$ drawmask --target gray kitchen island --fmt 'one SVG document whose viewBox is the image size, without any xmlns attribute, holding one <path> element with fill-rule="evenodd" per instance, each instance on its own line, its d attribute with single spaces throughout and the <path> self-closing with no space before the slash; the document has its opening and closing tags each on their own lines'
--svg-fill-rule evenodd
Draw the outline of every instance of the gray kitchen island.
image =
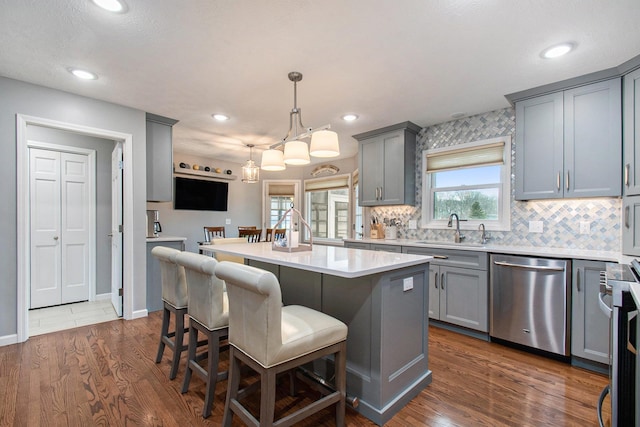
<svg viewBox="0 0 640 427">
<path fill-rule="evenodd" d="M 284 303 L 304 305 L 326 313 L 344 322 L 349 328 L 347 342 L 347 396 L 358 399 L 357 411 L 379 425 L 383 425 L 432 381 L 432 374 L 428 367 L 428 288 L 430 256 L 414 255 L 315 245 L 311 251 L 285 252 L 273 250 L 271 243 L 260 243 L 201 246 L 203 252 L 219 252 L 242 256 L 247 264 L 273 272 L 280 281 Z M 326 368 L 319 364 L 312 367 L 317 375 L 324 376 Z"/>
</svg>

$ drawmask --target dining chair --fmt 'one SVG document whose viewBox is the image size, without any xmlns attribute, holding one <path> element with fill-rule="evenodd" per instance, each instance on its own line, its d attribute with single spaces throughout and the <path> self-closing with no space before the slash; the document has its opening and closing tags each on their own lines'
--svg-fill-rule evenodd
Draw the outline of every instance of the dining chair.
<svg viewBox="0 0 640 427">
<path fill-rule="evenodd" d="M 205 226 L 204 228 L 205 242 L 209 242 L 215 238 L 225 238 L 225 227 L 223 226 L 211 226 L 209 227 Z"/>
<path fill-rule="evenodd" d="M 214 246 L 228 244 L 238 244 L 247 243 L 247 239 L 244 237 L 240 237 L 236 238 L 224 238 L 214 239 L 209 243 Z M 229 261 L 244 264 L 244 258 L 236 255 L 232 255 L 219 252 L 214 252 L 214 258 L 219 261 Z"/>
<path fill-rule="evenodd" d="M 228 301 L 227 294 L 224 290 L 225 283 L 215 276 L 215 267 L 218 263 L 214 258 L 204 255 L 188 252 L 182 252 L 176 256 L 176 262 L 184 268 L 188 290 L 189 341 L 188 346 L 188 356 L 184 380 L 181 392 L 187 393 L 193 372 L 206 383 L 205 399 L 202 414 L 203 418 L 207 418 L 211 413 L 215 393 L 216 383 L 227 378 L 227 371 L 218 372 L 221 343 L 228 335 Z M 207 351 L 197 353 L 199 331 L 208 339 L 201 341 L 207 345 Z M 206 368 L 199 364 L 203 359 L 207 359 Z"/>
<path fill-rule="evenodd" d="M 244 230 L 239 230 L 239 237 L 243 237 L 250 243 L 255 243 L 260 242 L 261 239 L 262 229 L 246 229 Z"/>
<path fill-rule="evenodd" d="M 296 305 L 283 306 L 280 284 L 273 273 L 253 267 L 230 262 L 221 262 L 216 265 L 215 275 L 226 282 L 229 304 L 229 368 L 228 385 L 222 425 L 231 427 L 233 415 L 237 415 L 246 425 L 258 426 L 289 425 L 335 404 L 336 426 L 344 426 L 345 419 L 346 375 L 346 341 L 348 329 L 344 323 L 326 314 L 307 307 Z M 334 377 L 334 389 L 319 399 L 275 421 L 276 375 L 322 358 L 328 359 L 333 356 L 334 372 L 326 372 Z M 241 375 L 246 372 L 241 366 L 248 367 L 260 375 L 260 399 L 259 420 L 242 404 L 243 398 L 250 393 L 253 383 L 240 391 Z"/>
<path fill-rule="evenodd" d="M 238 226 L 238 230 L 253 230 L 257 229 L 257 226 Z"/>
<path fill-rule="evenodd" d="M 277 229 L 267 228 L 266 230 L 265 241 L 269 241 L 268 242 L 272 241 L 272 233 L 273 235 L 273 240 L 277 241 L 278 240 L 285 238 L 286 234 L 286 229 Z"/>
<path fill-rule="evenodd" d="M 182 352 L 188 349 L 183 343 L 184 333 L 189 331 L 183 324 L 188 311 L 188 302 L 187 287 L 184 268 L 176 263 L 176 256 L 182 252 L 177 249 L 161 246 L 156 246 L 151 251 L 152 255 L 158 259 L 160 266 L 163 309 L 161 332 L 159 345 L 155 362 L 160 364 L 166 345 L 173 353 L 169 377 L 172 381 L 176 377 Z M 172 313 L 174 314 L 174 331 L 169 333 L 170 318 Z"/>
</svg>

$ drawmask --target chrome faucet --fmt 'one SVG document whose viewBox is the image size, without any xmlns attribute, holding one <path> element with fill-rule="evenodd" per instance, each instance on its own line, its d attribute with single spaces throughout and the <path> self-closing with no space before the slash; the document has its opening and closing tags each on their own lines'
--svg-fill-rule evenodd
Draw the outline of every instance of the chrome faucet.
<svg viewBox="0 0 640 427">
<path fill-rule="evenodd" d="M 478 229 L 482 231 L 481 238 L 481 244 L 486 244 L 491 237 L 490 236 L 486 234 L 485 227 L 486 226 L 482 223 L 481 222 Z"/>
<path fill-rule="evenodd" d="M 460 233 L 460 221 L 458 216 L 455 212 L 449 215 L 449 220 L 447 225 L 448 227 L 452 227 L 452 221 L 455 216 L 456 224 L 456 225 L 455 240 L 454 238 L 455 243 L 459 243 L 466 237 Z"/>
</svg>

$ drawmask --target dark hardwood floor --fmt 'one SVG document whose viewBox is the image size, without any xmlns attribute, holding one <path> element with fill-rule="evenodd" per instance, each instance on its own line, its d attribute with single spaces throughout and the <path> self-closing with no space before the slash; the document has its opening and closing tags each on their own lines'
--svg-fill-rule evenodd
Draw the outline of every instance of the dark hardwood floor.
<svg viewBox="0 0 640 427">
<path fill-rule="evenodd" d="M 201 416 L 204 393 L 204 383 L 194 377 L 189 391 L 183 395 L 180 391 L 184 370 L 182 366 L 175 381 L 168 380 L 170 353 L 166 352 L 161 364 L 154 363 L 160 328 L 160 311 L 148 317 L 131 321 L 115 321 L 32 337 L 26 343 L 0 347 L 0 426 L 84 426 L 155 425 L 178 426 L 221 425 L 226 382 L 218 383 L 212 416 L 205 420 Z M 392 426 L 597 426 L 596 403 L 600 392 L 607 382 L 606 377 L 550 359 L 431 327 L 429 341 L 429 362 L 434 381 L 386 425 Z M 286 383 L 279 390 L 277 417 L 299 403 L 316 397 L 318 393 L 302 386 L 296 398 L 288 397 Z M 333 409 L 328 409 L 301 424 L 305 426 L 334 426 Z M 375 424 L 347 408 L 347 426 L 371 426 Z M 236 417 L 233 425 L 242 425 Z"/>
</svg>

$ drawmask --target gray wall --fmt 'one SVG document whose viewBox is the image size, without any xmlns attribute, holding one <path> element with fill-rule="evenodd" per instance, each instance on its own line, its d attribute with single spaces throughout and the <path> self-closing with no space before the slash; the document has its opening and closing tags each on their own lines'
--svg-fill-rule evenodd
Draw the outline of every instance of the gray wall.
<svg viewBox="0 0 640 427">
<path fill-rule="evenodd" d="M 133 134 L 132 144 L 133 156 L 129 163 L 133 170 L 133 200 L 124 202 L 133 204 L 134 218 L 134 239 L 133 248 L 124 248 L 132 251 L 134 257 L 133 274 L 134 288 L 132 292 L 134 311 L 144 310 L 146 305 L 145 232 L 146 166 L 135 168 L 136 164 L 144 165 L 146 161 L 145 141 L 146 137 L 145 112 L 138 110 L 6 78 L 0 76 L 0 183 L 0 199 L 4 201 L 0 205 L 0 239 L 6 249 L 0 260 L 0 268 L 3 278 L 0 288 L 0 337 L 17 334 L 17 262 L 16 249 L 17 245 L 16 144 L 16 114 L 21 114 L 114 131 Z"/>
<path fill-rule="evenodd" d="M 96 258 L 96 294 L 111 293 L 111 240 L 108 236 L 111 230 L 111 154 L 115 144 L 113 140 L 104 139 L 77 134 L 66 131 L 28 125 L 27 134 L 29 140 L 95 150 L 96 154 Z"/>
<path fill-rule="evenodd" d="M 232 170 L 232 174 L 238 177 L 235 181 L 227 181 L 229 185 L 228 212 L 173 210 L 173 202 L 147 202 L 147 209 L 158 209 L 163 232 L 160 235 L 169 236 L 186 237 L 186 251 L 198 252 L 198 242 L 204 239 L 203 226 L 210 226 L 225 225 L 226 237 L 238 237 L 237 225 L 255 225 L 261 228 L 262 212 L 262 179 L 287 179 L 300 181 L 300 188 L 302 192 L 302 180 L 313 178 L 310 173 L 318 164 L 301 167 L 289 167 L 283 172 L 270 172 L 260 171 L 261 183 L 251 184 L 241 182 L 241 164 L 226 162 L 214 159 L 178 153 L 174 153 L 174 165 L 184 162 L 190 165 L 197 164 L 202 166 L 219 167 L 223 170 L 228 169 Z M 350 173 L 355 170 L 357 163 L 357 157 L 347 159 L 327 159 L 323 163 L 329 163 L 340 167 L 339 174 Z M 255 163 L 260 164 L 260 155 L 254 155 Z M 230 219 L 232 224 L 225 224 L 226 219 Z M 302 207 L 298 207 L 303 212 Z"/>
</svg>

